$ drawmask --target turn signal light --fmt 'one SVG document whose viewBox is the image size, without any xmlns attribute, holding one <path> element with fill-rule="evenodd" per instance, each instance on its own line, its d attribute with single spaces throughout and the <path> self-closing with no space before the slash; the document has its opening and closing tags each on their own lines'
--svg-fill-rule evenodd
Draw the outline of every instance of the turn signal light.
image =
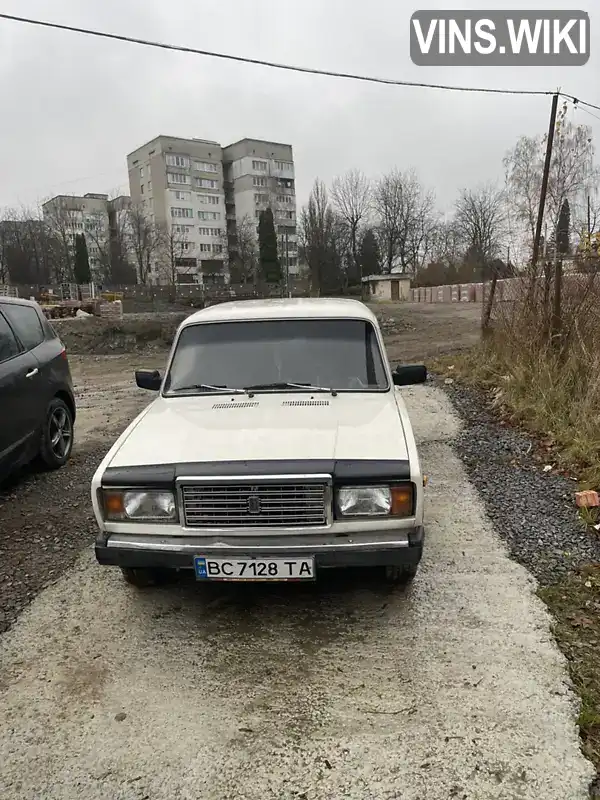
<svg viewBox="0 0 600 800">
<path fill-rule="evenodd" d="M 391 498 L 392 500 L 391 515 L 396 516 L 410 516 L 413 511 L 413 494 L 412 487 L 408 486 L 391 486 Z"/>
<path fill-rule="evenodd" d="M 123 494 L 120 492 L 104 492 L 103 496 L 104 508 L 107 517 L 117 517 L 124 514 L 124 505 Z"/>
</svg>

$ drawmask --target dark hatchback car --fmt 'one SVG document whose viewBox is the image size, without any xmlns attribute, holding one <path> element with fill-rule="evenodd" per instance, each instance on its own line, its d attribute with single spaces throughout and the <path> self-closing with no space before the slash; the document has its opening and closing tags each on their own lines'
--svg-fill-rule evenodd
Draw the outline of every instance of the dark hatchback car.
<svg viewBox="0 0 600 800">
<path fill-rule="evenodd" d="M 34 460 L 49 469 L 59 468 L 68 461 L 73 447 L 75 408 L 72 380 L 65 348 L 55 331 L 36 302 L 0 296 L 0 482 L 20 467 Z"/>
</svg>

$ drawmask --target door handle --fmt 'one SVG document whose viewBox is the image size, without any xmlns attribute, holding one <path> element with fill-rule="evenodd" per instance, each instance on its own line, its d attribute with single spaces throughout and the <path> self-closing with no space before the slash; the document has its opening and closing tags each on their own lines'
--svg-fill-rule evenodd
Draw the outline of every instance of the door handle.
<svg viewBox="0 0 600 800">
<path fill-rule="evenodd" d="M 26 373 L 26 378 L 31 378 L 38 374 L 39 370 L 38 368 L 35 368 Z"/>
</svg>

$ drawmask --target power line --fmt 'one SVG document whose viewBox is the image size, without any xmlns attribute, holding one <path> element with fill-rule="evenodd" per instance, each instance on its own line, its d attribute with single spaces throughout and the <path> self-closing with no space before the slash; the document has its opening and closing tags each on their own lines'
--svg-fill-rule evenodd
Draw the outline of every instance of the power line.
<svg viewBox="0 0 600 800">
<path fill-rule="evenodd" d="M 600 121 L 600 116 L 594 114 L 586 108 L 584 107 L 583 107 L 580 109 L 595 119 L 599 121 Z"/>
<path fill-rule="evenodd" d="M 529 95 L 548 96 L 558 93 L 554 91 L 515 89 L 504 89 L 425 83 L 354 74 L 286 64 L 212 51 L 148 40 L 100 31 L 0 13 L 0 18 L 23 23 L 103 38 L 173 51 L 188 53 L 244 63 L 269 67 L 282 70 L 389 85 L 447 90 L 452 91 L 520 95 Z"/>
<path fill-rule="evenodd" d="M 557 92 L 566 99 L 570 99 L 574 104 L 581 106 L 587 106 L 588 108 L 592 108 L 600 111 L 600 106 L 580 99 L 576 97 L 562 92 Z"/>
</svg>

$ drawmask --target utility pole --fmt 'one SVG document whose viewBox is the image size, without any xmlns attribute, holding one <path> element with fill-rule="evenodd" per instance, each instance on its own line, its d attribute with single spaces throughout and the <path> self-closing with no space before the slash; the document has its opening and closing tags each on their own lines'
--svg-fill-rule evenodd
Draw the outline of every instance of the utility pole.
<svg viewBox="0 0 600 800">
<path fill-rule="evenodd" d="M 532 256 L 532 270 L 534 278 L 539 254 L 541 236 L 545 207 L 548 183 L 551 161 L 559 95 L 558 93 L 553 95 L 551 109 L 547 141 L 544 167 L 543 172 L 537 221 Z"/>
</svg>

